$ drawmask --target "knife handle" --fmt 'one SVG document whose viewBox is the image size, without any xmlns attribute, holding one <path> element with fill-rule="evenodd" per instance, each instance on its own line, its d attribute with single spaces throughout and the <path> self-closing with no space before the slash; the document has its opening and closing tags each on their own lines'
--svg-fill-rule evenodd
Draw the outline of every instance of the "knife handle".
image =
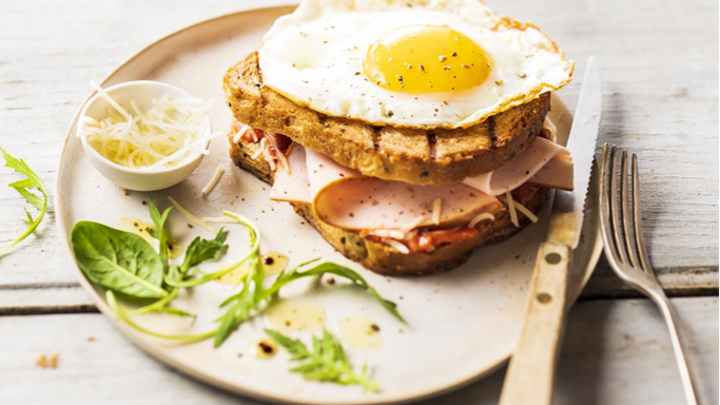
<svg viewBox="0 0 720 405">
<path fill-rule="evenodd" d="M 551 403 L 555 370 L 564 328 L 564 319 L 566 311 L 566 297 L 569 269 L 570 250 L 567 246 L 545 242 L 540 246 L 531 283 L 528 308 L 518 345 L 511 360 L 506 375 L 500 399 L 500 405 L 546 405 Z"/>
</svg>

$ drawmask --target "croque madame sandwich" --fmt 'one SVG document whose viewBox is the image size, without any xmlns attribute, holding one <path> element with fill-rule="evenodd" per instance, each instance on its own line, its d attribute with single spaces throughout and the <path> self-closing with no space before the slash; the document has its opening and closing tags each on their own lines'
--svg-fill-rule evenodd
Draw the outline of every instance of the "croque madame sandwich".
<svg viewBox="0 0 720 405">
<path fill-rule="evenodd" d="M 274 186 L 268 198 L 289 203 L 341 253 L 375 272 L 386 274 L 421 274 L 450 269 L 463 263 L 475 247 L 507 238 L 534 220 L 549 188 L 572 189 L 572 161 L 568 151 L 554 142 L 554 125 L 546 118 L 552 92 L 570 82 L 574 66 L 551 40 L 531 23 L 522 23 L 497 14 L 478 0 L 305 0 L 293 14 L 279 18 L 264 38 L 262 47 L 228 70 L 224 79 L 224 90 L 235 120 L 229 135 L 233 162 Z"/>
</svg>

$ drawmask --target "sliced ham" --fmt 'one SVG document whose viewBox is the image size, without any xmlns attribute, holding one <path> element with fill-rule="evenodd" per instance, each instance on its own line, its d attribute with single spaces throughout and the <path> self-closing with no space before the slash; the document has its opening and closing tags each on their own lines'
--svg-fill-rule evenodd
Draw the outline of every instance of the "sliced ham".
<svg viewBox="0 0 720 405">
<path fill-rule="evenodd" d="M 502 203 L 496 198 L 477 191 L 460 183 L 451 185 L 437 186 L 426 186 L 410 185 L 406 183 L 363 177 L 334 183 L 315 195 L 314 208 L 316 215 L 323 221 L 344 229 L 400 229 L 420 217 L 424 218 L 416 226 L 438 225 L 442 226 L 466 223 L 473 217 L 483 212 L 495 213 L 502 208 Z M 433 210 L 436 200 L 442 200 L 441 209 L 435 222 Z"/>
<path fill-rule="evenodd" d="M 394 181 L 389 181 L 363 176 L 358 172 L 338 164 L 326 156 L 310 150 L 305 150 L 306 170 L 314 212 L 321 220 L 339 228 L 356 230 L 379 229 L 398 230 L 413 222 L 418 226 L 462 224 L 482 212 L 494 213 L 502 208 L 502 204 L 497 198 L 480 193 L 465 185 L 461 184 L 438 186 L 420 186 Z M 295 171 L 302 148 L 296 145 L 290 155 L 291 176 L 285 176 L 279 170 L 276 176 L 276 183 L 271 198 L 289 201 L 288 195 L 298 194 L 285 189 L 296 175 L 299 183 L 303 181 L 302 174 Z M 438 224 L 433 221 L 433 208 L 437 199 L 442 200 Z M 281 184 L 277 183 L 279 174 Z"/>
<path fill-rule="evenodd" d="M 292 146 L 287 159 L 288 160 L 289 170 L 276 170 L 272 189 L 270 195 L 270 199 L 277 201 L 296 202 L 310 204 L 312 203 L 312 195 L 306 167 L 306 154 L 304 148 L 297 144 Z"/>
<path fill-rule="evenodd" d="M 461 183 L 439 186 L 423 186 L 368 177 L 357 171 L 341 165 L 324 155 L 293 143 L 288 155 L 289 171 L 276 170 L 275 179 L 270 198 L 274 200 L 312 204 L 315 215 L 323 221 L 339 228 L 353 230 L 384 230 L 394 232 L 407 232 L 417 227 L 432 226 L 443 228 L 451 226 L 464 226 L 472 219 L 483 213 L 495 214 L 504 206 L 495 196 L 514 190 L 527 183 L 570 190 L 573 184 L 572 160 L 568 150 L 545 138 L 538 137 L 528 148 L 498 170 L 468 179 Z"/>
<path fill-rule="evenodd" d="M 569 190 L 573 190 L 573 183 L 572 160 L 567 149 L 545 138 L 537 137 L 524 151 L 516 156 L 502 167 L 494 171 L 465 179 L 463 183 L 487 194 L 495 196 L 503 194 L 514 189 L 527 182 L 545 186 Z"/>
</svg>

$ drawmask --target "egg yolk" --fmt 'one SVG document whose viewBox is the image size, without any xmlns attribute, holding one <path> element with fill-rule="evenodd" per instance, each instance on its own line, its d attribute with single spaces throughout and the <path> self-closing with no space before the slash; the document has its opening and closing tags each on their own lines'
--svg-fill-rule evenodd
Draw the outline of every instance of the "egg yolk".
<svg viewBox="0 0 720 405">
<path fill-rule="evenodd" d="M 415 93 L 443 92 L 468 90 L 477 86 L 485 81 L 490 71 L 490 61 L 485 51 L 468 37 L 446 26 L 419 25 L 400 28 L 383 35 L 368 50 L 363 62 L 363 67 L 366 75 L 379 86 L 398 92 Z"/>
</svg>

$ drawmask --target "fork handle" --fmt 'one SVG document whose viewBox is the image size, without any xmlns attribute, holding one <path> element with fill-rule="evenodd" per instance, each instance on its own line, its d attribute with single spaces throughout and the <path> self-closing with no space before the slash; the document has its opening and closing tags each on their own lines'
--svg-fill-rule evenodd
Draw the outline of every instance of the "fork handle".
<svg viewBox="0 0 720 405">
<path fill-rule="evenodd" d="M 686 399 L 687 405 L 698 405 L 698 401 L 693 383 L 692 375 L 685 356 L 681 339 L 677 326 L 677 317 L 671 303 L 665 294 L 661 287 L 659 288 L 650 290 L 648 294 L 652 300 L 656 303 L 662 314 L 666 322 L 670 334 L 671 342 L 674 351 L 680 374 Z"/>
<path fill-rule="evenodd" d="M 570 250 L 567 246 L 545 242 L 539 248 L 530 290 L 528 308 L 518 345 L 512 358 L 506 375 L 500 399 L 500 405 L 546 405 L 551 403 L 554 377 L 560 344 L 563 337 L 569 267 Z"/>
</svg>

